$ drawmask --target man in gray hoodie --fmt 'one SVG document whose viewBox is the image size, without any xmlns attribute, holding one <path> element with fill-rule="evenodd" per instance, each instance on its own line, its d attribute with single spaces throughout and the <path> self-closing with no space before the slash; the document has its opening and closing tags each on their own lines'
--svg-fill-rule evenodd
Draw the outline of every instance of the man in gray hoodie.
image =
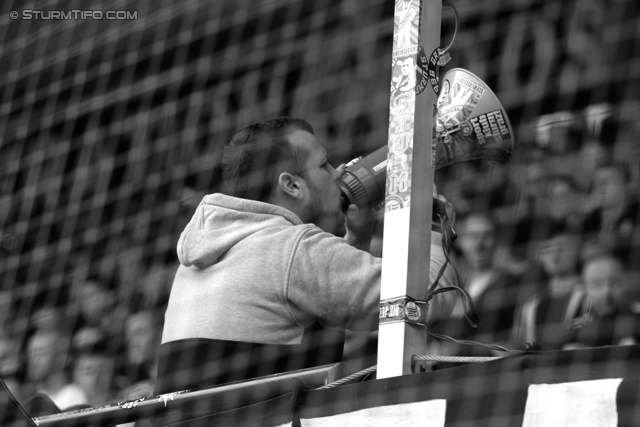
<svg viewBox="0 0 640 427">
<path fill-rule="evenodd" d="M 166 313 L 158 371 L 157 393 L 197 388 L 340 361 L 342 351 L 342 330 L 374 331 L 378 328 L 381 259 L 367 253 L 373 231 L 373 212 L 361 212 L 355 204 L 343 211 L 340 184 L 344 165 L 336 169 L 328 163 L 327 153 L 314 136 L 313 128 L 305 120 L 282 117 L 255 124 L 238 131 L 226 145 L 222 164 L 227 193 L 206 195 L 180 237 L 177 249 L 180 264 L 174 280 Z M 451 297 L 446 293 L 435 296 L 429 315 L 431 321 L 446 318 L 451 310 Z M 432 280 L 444 261 L 442 248 L 432 250 Z M 328 329 L 311 340 L 304 337 L 316 323 Z M 332 336 L 330 330 L 340 331 L 330 344 L 318 338 Z M 448 270 L 442 282 L 453 283 Z"/>
</svg>

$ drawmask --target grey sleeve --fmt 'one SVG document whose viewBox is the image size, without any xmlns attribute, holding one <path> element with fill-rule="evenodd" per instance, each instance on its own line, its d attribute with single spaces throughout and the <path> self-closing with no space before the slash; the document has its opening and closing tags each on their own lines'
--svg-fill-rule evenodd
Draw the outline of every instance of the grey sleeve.
<svg viewBox="0 0 640 427">
<path fill-rule="evenodd" d="M 290 260 L 289 271 L 285 285 L 285 293 L 294 313 L 298 312 L 313 318 L 326 326 L 355 330 L 377 330 L 378 325 L 381 270 L 381 259 L 352 247 L 342 239 L 314 227 L 305 230 L 294 249 Z"/>
</svg>

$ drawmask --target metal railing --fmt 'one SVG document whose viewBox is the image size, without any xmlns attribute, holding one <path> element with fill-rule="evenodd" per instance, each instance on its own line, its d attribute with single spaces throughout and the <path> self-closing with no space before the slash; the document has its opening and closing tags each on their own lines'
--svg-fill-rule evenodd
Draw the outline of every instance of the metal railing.
<svg viewBox="0 0 640 427">
<path fill-rule="evenodd" d="M 38 426 L 65 427 L 94 425 L 106 426 L 145 420 L 153 420 L 161 424 L 177 422 L 228 410 L 260 402 L 298 390 L 316 388 L 329 384 L 343 377 L 344 364 L 339 363 L 330 365 L 278 374 L 202 389 L 180 391 L 95 407 L 81 409 L 32 418 Z"/>
</svg>

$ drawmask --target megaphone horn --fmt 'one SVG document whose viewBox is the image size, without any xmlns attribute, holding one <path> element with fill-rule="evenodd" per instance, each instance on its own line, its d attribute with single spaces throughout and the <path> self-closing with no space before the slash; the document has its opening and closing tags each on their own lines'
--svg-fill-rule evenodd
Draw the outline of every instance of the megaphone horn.
<svg viewBox="0 0 640 427">
<path fill-rule="evenodd" d="M 457 68 L 450 70 L 444 75 L 434 115 L 433 140 L 435 150 L 434 165 L 436 169 L 455 163 L 478 160 L 484 160 L 494 163 L 503 163 L 511 157 L 514 143 L 512 127 L 505 111 L 495 94 L 482 80 L 469 71 Z"/>
<path fill-rule="evenodd" d="M 447 71 L 442 80 L 441 90 L 434 113 L 433 140 L 434 155 L 433 164 L 436 170 L 455 163 L 469 161 L 484 160 L 495 164 L 506 162 L 511 156 L 514 144 L 512 128 L 506 113 L 496 96 L 482 80 L 467 70 L 458 68 Z M 352 202 L 360 207 L 370 207 L 382 201 L 385 195 L 388 148 L 386 145 L 361 159 L 349 163 L 342 178 L 345 196 L 345 206 Z"/>
</svg>

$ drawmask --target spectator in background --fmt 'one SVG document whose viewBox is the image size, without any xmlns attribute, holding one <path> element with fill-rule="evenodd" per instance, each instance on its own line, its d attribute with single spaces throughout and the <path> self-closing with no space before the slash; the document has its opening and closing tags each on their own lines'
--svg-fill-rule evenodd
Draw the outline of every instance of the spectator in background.
<svg viewBox="0 0 640 427">
<path fill-rule="evenodd" d="M 66 371 L 71 341 L 71 337 L 66 332 L 60 330 L 36 331 L 28 341 L 26 350 L 27 362 L 27 381 L 22 394 L 26 399 L 37 394 L 43 394 L 49 397 L 59 409 L 64 409 L 75 404 L 79 397 L 79 390 L 71 385 Z"/>
<path fill-rule="evenodd" d="M 115 296 L 109 284 L 96 276 L 92 276 L 87 279 L 75 281 L 72 288 L 72 304 L 80 327 L 87 326 L 97 326 L 102 324 L 103 320 L 115 303 Z"/>
<path fill-rule="evenodd" d="M 511 215 L 505 216 L 501 222 L 501 235 L 505 243 L 509 246 L 508 255 L 511 260 L 509 264 L 513 265 L 513 271 L 522 274 L 533 266 L 531 261 L 535 252 L 535 244 L 547 236 L 553 223 L 548 216 L 546 200 L 549 180 L 547 169 L 548 152 L 538 147 L 533 147 L 520 163 L 521 175 L 518 182 L 519 196 Z"/>
<path fill-rule="evenodd" d="M 586 301 L 589 305 L 589 311 L 595 316 L 605 316 L 628 313 L 630 312 L 630 302 L 626 296 L 624 268 L 621 262 L 613 256 L 606 254 L 601 254 L 593 257 L 586 261 L 583 270 L 583 277 Z"/>
<path fill-rule="evenodd" d="M 517 307 L 536 293 L 535 285 L 523 283 L 521 277 L 515 276 L 497 266 L 495 260 L 498 226 L 491 216 L 476 212 L 459 221 L 458 231 L 459 235 L 458 243 L 463 256 L 460 265 L 465 287 L 474 302 L 476 314 L 480 325 L 476 330 L 467 322 L 461 298 L 457 299 L 450 319 L 432 330 L 456 338 L 491 344 L 506 344 L 509 340 L 513 321 Z M 445 355 L 491 355 L 490 351 L 484 347 L 478 346 L 459 345 L 448 341 L 430 341 L 434 344 L 430 352 Z"/>
<path fill-rule="evenodd" d="M 66 329 L 67 325 L 65 323 L 64 314 L 60 308 L 51 303 L 46 303 L 34 311 L 30 318 L 33 328 L 37 331 L 49 331 L 62 329 Z"/>
<path fill-rule="evenodd" d="M 520 262 L 523 266 L 520 270 L 516 269 L 518 264 L 511 261 L 504 266 L 512 271 L 522 273 L 528 269 L 536 268 L 531 263 L 532 259 L 540 254 L 539 249 L 544 246 L 546 241 L 561 229 L 578 233 L 582 226 L 583 214 L 581 209 L 585 202 L 586 195 L 578 187 L 570 175 L 557 174 L 542 177 L 544 185 L 536 197 L 537 213 L 528 216 L 518 221 L 510 231 L 507 226 L 500 229 L 507 235 L 514 233 L 510 239 L 510 253 L 518 260 L 525 258 Z"/>
<path fill-rule="evenodd" d="M 623 263 L 615 257 L 606 253 L 596 255 L 586 261 L 583 268 L 584 298 L 582 310 L 584 314 L 578 323 L 585 325 L 577 331 L 574 341 L 579 345 L 586 346 L 597 346 L 627 344 L 634 344 L 640 342 L 640 317 L 635 304 L 635 297 L 627 286 Z"/>
<path fill-rule="evenodd" d="M 587 139 L 579 149 L 578 156 L 577 166 L 574 177 L 579 187 L 584 191 L 588 191 L 592 186 L 592 181 L 595 170 L 601 166 L 611 163 L 612 157 L 612 153 L 609 148 L 596 139 Z"/>
<path fill-rule="evenodd" d="M 111 347 L 104 341 L 100 342 L 80 348 L 74 356 L 74 360 L 72 372 L 73 380 L 72 386 L 78 392 L 75 397 L 76 399 L 71 403 L 70 407 L 89 407 L 101 405 L 115 401 L 119 390 L 115 385 L 115 354 L 111 351 Z"/>
<path fill-rule="evenodd" d="M 640 268 L 639 261 L 632 259 L 639 255 L 637 246 L 640 242 L 640 230 L 638 222 L 639 209 L 638 202 L 629 192 L 629 176 L 627 168 L 623 165 L 615 163 L 598 167 L 595 171 L 589 201 L 589 211 L 586 216 L 583 225 L 583 232 L 587 240 L 586 252 L 584 256 L 588 256 L 595 251 L 610 251 L 626 263 L 636 262 L 636 265 L 627 264 L 627 266 L 635 269 Z"/>
<path fill-rule="evenodd" d="M 622 263 L 613 256 L 605 253 L 599 253 L 586 260 L 582 269 L 581 284 L 567 295 L 556 297 L 548 295 L 529 302 L 524 306 L 515 331 L 517 336 L 522 337 L 536 349 L 547 350 L 574 348 L 581 346 L 594 346 L 624 344 L 637 342 L 640 330 L 637 314 L 633 312 L 631 300 L 627 297 Z"/>
<path fill-rule="evenodd" d="M 543 270 L 547 277 L 546 281 L 546 285 L 540 288 L 541 292 L 552 297 L 562 297 L 567 295 L 580 283 L 579 270 L 579 266 L 581 242 L 580 235 L 569 228 L 564 224 L 560 223 L 555 225 L 549 232 L 549 236 L 540 242 L 538 249 L 539 262 Z"/>
<path fill-rule="evenodd" d="M 72 285 L 71 317 L 75 318 L 74 333 L 86 328 L 97 329 L 103 332 L 107 340 L 115 351 L 121 346 L 125 319 L 128 308 L 123 304 L 118 304 L 117 296 L 115 285 L 96 275 L 92 275 L 86 280 L 78 280 Z"/>
<path fill-rule="evenodd" d="M 128 400 L 152 395 L 155 384 L 159 349 L 161 341 L 163 324 L 163 312 L 158 310 L 145 310 L 131 314 L 127 319 L 125 325 L 125 362 L 121 373 L 125 376 L 126 389 L 123 393 L 123 397 Z"/>
<path fill-rule="evenodd" d="M 564 222 L 567 227 L 576 231 L 580 229 L 582 221 L 582 208 L 585 202 L 586 194 L 580 190 L 572 176 L 568 175 L 552 175 L 548 180 L 545 201 L 546 206 L 545 215 L 548 222 L 557 224 Z"/>
<path fill-rule="evenodd" d="M 546 276 L 539 288 L 539 292 L 523 304 L 517 313 L 513 332 L 513 346 L 522 348 L 530 344 L 534 343 L 544 349 L 559 349 L 564 343 L 565 338 L 562 328 L 558 327 L 558 319 L 573 318 L 581 300 L 581 296 L 574 292 L 581 287 L 579 273 L 580 235 L 559 224 L 552 229 L 548 238 L 540 243 L 538 251 L 539 262 Z"/>
<path fill-rule="evenodd" d="M 105 341 L 101 341 L 91 344 L 87 344 L 74 350 L 71 372 L 73 382 L 65 387 L 71 391 L 64 404 L 54 401 L 60 410 L 66 411 L 102 405 L 114 402 L 119 390 L 114 384 L 115 374 L 115 356 Z"/>
</svg>

